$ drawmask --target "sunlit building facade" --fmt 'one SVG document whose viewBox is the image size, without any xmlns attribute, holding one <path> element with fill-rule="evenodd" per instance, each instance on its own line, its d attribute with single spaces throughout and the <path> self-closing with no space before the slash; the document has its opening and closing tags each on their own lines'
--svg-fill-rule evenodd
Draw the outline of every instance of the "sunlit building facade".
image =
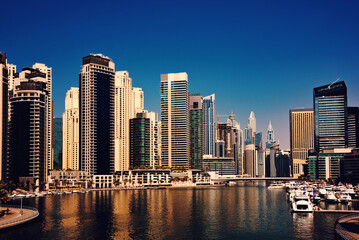
<svg viewBox="0 0 359 240">
<path fill-rule="evenodd" d="M 347 88 L 344 81 L 340 81 L 332 84 L 314 88 L 313 92 L 314 104 L 315 128 L 315 147 L 318 152 L 323 149 L 328 148 L 345 148 L 348 144 L 348 133 L 347 110 Z"/>
<path fill-rule="evenodd" d="M 115 150 L 114 151 L 115 130 L 115 66 L 111 59 L 100 54 L 92 54 L 83 58 L 82 70 L 79 77 L 80 83 L 80 161 L 80 169 L 87 172 L 92 176 L 96 174 L 114 174 L 114 166 Z"/>
<path fill-rule="evenodd" d="M 310 149 L 314 149 L 314 133 L 315 129 L 314 120 L 314 113 L 313 109 L 309 108 L 306 109 L 302 108 L 300 109 L 290 109 L 289 113 L 290 117 L 290 141 L 291 157 L 293 164 L 293 177 L 297 178 L 304 173 L 303 165 L 306 164 L 308 156 L 308 152 Z"/>
<path fill-rule="evenodd" d="M 53 169 L 53 138 L 52 140 L 53 134 L 53 127 L 52 129 L 53 123 L 53 119 L 52 92 L 52 68 L 48 67 L 44 64 L 40 63 L 36 63 L 31 67 L 40 71 L 46 75 L 46 89 L 48 97 L 48 100 L 46 108 L 47 108 L 46 113 L 47 114 L 46 119 L 47 123 L 46 124 L 46 155 L 47 169 Z"/>
<path fill-rule="evenodd" d="M 189 148 L 190 144 L 189 127 L 189 103 L 188 80 L 188 74 L 183 72 L 184 73 L 179 73 L 161 74 L 161 83 L 160 87 L 161 103 L 161 115 L 162 147 L 162 166 L 189 168 L 189 163 L 190 153 Z"/>
<path fill-rule="evenodd" d="M 207 155 L 214 155 L 215 153 L 216 130 L 215 115 L 215 94 L 214 94 L 204 97 L 203 98 L 203 114 L 204 136 L 204 154 Z"/>
<path fill-rule="evenodd" d="M 80 135 L 80 123 L 79 118 L 80 120 L 79 103 L 79 88 L 72 87 L 71 89 L 67 91 L 65 99 L 65 111 L 63 114 L 63 148 L 62 169 L 80 170 L 79 146 L 80 138 L 79 133 Z"/>
</svg>

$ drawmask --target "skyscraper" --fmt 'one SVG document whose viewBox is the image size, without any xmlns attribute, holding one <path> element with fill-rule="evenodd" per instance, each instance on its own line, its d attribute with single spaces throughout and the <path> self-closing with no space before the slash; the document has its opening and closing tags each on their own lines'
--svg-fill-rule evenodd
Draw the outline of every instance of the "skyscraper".
<svg viewBox="0 0 359 240">
<path fill-rule="evenodd" d="M 293 164 L 293 177 L 297 178 L 304 173 L 303 164 L 305 164 L 308 157 L 308 150 L 314 149 L 314 113 L 313 109 L 290 109 L 290 142 L 291 156 Z"/>
<path fill-rule="evenodd" d="M 188 168 L 190 155 L 189 154 L 189 104 L 188 81 L 188 77 L 187 73 L 171 73 L 169 74 L 161 74 L 161 84 L 160 88 L 161 102 L 161 125 L 162 137 L 162 165 L 172 167 L 181 167 Z"/>
<path fill-rule="evenodd" d="M 315 147 L 317 151 L 327 148 L 345 148 L 348 144 L 348 133 L 347 110 L 347 90 L 344 80 L 339 82 L 335 82 L 331 84 L 315 88 L 313 89 L 315 125 Z"/>
<path fill-rule="evenodd" d="M 261 150 L 263 149 L 262 144 L 262 132 L 256 132 L 255 135 L 255 139 L 254 143 L 255 143 L 256 150 Z"/>
<path fill-rule="evenodd" d="M 129 76 L 129 73 L 126 71 L 117 71 L 115 78 L 115 86 L 116 90 L 115 99 L 115 171 L 119 171 L 128 170 L 130 165 L 130 119 L 135 117 L 135 105 L 139 108 L 143 107 L 143 96 L 141 104 L 141 96 L 140 91 L 137 91 L 137 100 L 135 104 L 135 100 L 132 85 L 132 80 Z"/>
<path fill-rule="evenodd" d="M 52 99 L 52 68 L 48 67 L 44 64 L 40 63 L 35 63 L 32 68 L 40 71 L 46 75 L 46 87 L 48 98 L 46 114 L 47 114 L 46 121 L 47 121 L 46 126 L 46 158 L 47 166 L 48 170 L 53 169 L 53 154 L 52 149 L 53 141 L 52 136 L 53 138 L 52 128 L 53 124 Z"/>
<path fill-rule="evenodd" d="M 215 94 L 213 94 L 203 98 L 203 114 L 204 136 L 204 154 L 207 155 L 215 155 L 215 150 L 216 133 L 215 112 Z"/>
<path fill-rule="evenodd" d="M 204 151 L 203 146 L 203 129 L 204 131 L 203 124 L 203 100 L 201 94 L 190 94 L 190 167 L 194 169 L 202 169 L 202 165 Z"/>
<path fill-rule="evenodd" d="M 112 174 L 114 171 L 114 156 L 115 106 L 115 66 L 111 59 L 101 54 L 92 54 L 83 58 L 82 70 L 79 76 L 80 96 L 80 169 L 86 171 L 91 175 L 100 174 Z"/>
<path fill-rule="evenodd" d="M 130 119 L 130 165 L 133 167 L 150 166 L 150 143 L 151 145 L 150 138 L 150 119 L 148 118 L 146 113 L 137 113 L 135 118 Z"/>
<path fill-rule="evenodd" d="M 270 120 L 267 132 L 267 138 L 266 145 L 266 149 L 270 149 L 271 146 L 275 143 L 274 136 L 274 131 L 272 125 Z"/>
<path fill-rule="evenodd" d="M 359 108 L 357 107 L 348 107 L 348 147 L 358 148 L 359 146 Z"/>
<path fill-rule="evenodd" d="M 1 158 L 0 167 L 0 180 L 4 179 L 7 171 L 7 144 L 8 114 L 8 72 L 7 65 L 6 54 L 0 52 L 0 78 L 1 82 L 0 87 L 0 114 L 1 118 L 0 123 L 0 154 Z"/>
<path fill-rule="evenodd" d="M 80 170 L 80 159 L 79 155 L 80 149 L 79 150 L 80 135 L 79 137 L 80 131 L 80 124 L 79 117 L 80 119 L 79 106 L 79 88 L 72 87 L 67 91 L 65 99 L 65 111 L 63 114 L 63 148 L 62 169 L 67 170 L 65 169 Z"/>
<path fill-rule="evenodd" d="M 144 91 L 143 93 L 142 88 L 138 88 L 134 87 L 132 88 L 133 92 L 133 94 L 134 102 L 133 100 L 134 106 L 134 114 L 143 112 L 144 110 Z"/>
<path fill-rule="evenodd" d="M 149 118 L 150 122 L 150 166 L 153 166 L 160 165 L 161 150 L 161 146 L 160 125 L 161 124 L 158 120 L 158 114 L 154 112 L 148 112 L 147 114 L 147 118 Z"/>
<path fill-rule="evenodd" d="M 62 118 L 54 118 L 53 121 L 53 161 L 54 169 L 62 169 L 62 155 L 63 143 L 62 145 L 63 136 L 62 132 L 63 126 Z M 80 132 L 77 132 L 77 136 L 78 134 Z"/>
<path fill-rule="evenodd" d="M 21 177 L 31 177 L 35 179 L 39 187 L 39 181 L 45 181 L 47 176 L 48 167 L 47 163 L 47 120 L 48 94 L 46 85 L 47 83 L 46 74 L 36 69 L 30 68 L 23 68 L 21 73 L 16 73 L 15 78 L 14 93 L 10 103 L 11 109 L 11 120 L 9 128 L 10 135 L 9 144 L 9 179 L 17 181 Z"/>
<path fill-rule="evenodd" d="M 248 120 L 248 124 L 246 128 L 245 129 L 245 145 L 254 144 L 254 141 L 256 129 L 256 119 L 253 111 L 252 111 Z"/>
</svg>

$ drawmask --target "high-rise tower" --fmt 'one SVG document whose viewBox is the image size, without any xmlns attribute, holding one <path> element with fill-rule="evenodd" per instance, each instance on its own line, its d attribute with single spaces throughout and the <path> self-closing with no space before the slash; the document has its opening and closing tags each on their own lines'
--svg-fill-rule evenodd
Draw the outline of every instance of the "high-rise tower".
<svg viewBox="0 0 359 240">
<path fill-rule="evenodd" d="M 0 155 L 1 159 L 0 164 L 0 180 L 4 179 L 7 172 L 7 146 L 8 112 L 8 72 L 7 65 L 6 54 L 0 52 L 0 108 L 0 117 L 1 115 L 0 124 Z"/>
<path fill-rule="evenodd" d="M 271 146 L 274 145 L 275 142 L 274 137 L 274 131 L 270 120 L 268 127 L 267 132 L 267 134 L 266 149 L 270 149 Z"/>
<path fill-rule="evenodd" d="M 52 126 L 53 126 L 52 97 L 52 68 L 48 67 L 44 64 L 40 63 L 35 63 L 32 68 L 40 71 L 46 75 L 46 89 L 48 97 L 48 100 L 46 108 L 47 108 L 46 113 L 47 114 L 46 121 L 47 121 L 46 126 L 46 155 L 47 169 L 53 169 L 53 153 L 52 149 L 53 139 L 52 140 L 53 134 L 52 130 L 53 132 Z"/>
<path fill-rule="evenodd" d="M 132 80 L 129 76 L 129 73 L 126 71 L 116 71 L 115 84 L 116 89 L 115 102 L 115 171 L 119 171 L 128 170 L 130 165 L 130 119 L 135 117 L 135 110 L 134 95 L 132 85 Z M 140 103 L 141 106 L 140 101 L 136 101 Z"/>
<path fill-rule="evenodd" d="M 203 100 L 201 94 L 190 94 L 190 112 L 189 110 L 190 118 L 190 167 L 194 169 L 202 169 L 202 165 L 204 151 L 203 146 Z"/>
<path fill-rule="evenodd" d="M 63 140 L 62 169 L 80 170 L 79 147 L 80 138 L 79 135 L 80 131 L 79 128 L 80 124 L 79 119 L 79 88 L 71 87 L 71 89 L 67 91 L 65 99 L 65 111 L 63 114 Z"/>
<path fill-rule="evenodd" d="M 358 148 L 359 146 L 359 108 L 357 107 L 348 107 L 348 147 Z"/>
<path fill-rule="evenodd" d="M 348 144 L 348 133 L 347 110 L 347 88 L 344 81 L 336 82 L 331 84 L 315 88 L 313 91 L 314 109 L 315 123 L 315 147 L 317 151 L 327 148 L 345 148 Z"/>
<path fill-rule="evenodd" d="M 23 68 L 21 73 L 17 73 L 15 76 L 14 92 L 10 102 L 11 112 L 11 120 L 9 128 L 9 179 L 16 181 L 21 177 L 33 177 L 38 187 L 40 181 L 46 181 L 48 169 L 47 154 L 47 118 L 48 94 L 46 85 L 47 81 L 46 74 L 36 69 L 30 68 Z"/>
<path fill-rule="evenodd" d="M 187 73 L 171 73 L 169 74 L 161 74 L 161 84 L 160 88 L 161 100 L 161 120 L 162 128 L 161 126 L 162 136 L 162 165 L 172 167 L 180 167 L 189 168 L 189 162 L 189 106 L 188 79 Z"/>
<path fill-rule="evenodd" d="M 98 174 L 112 174 L 114 171 L 114 157 L 115 107 L 115 66 L 111 59 L 101 54 L 92 54 L 83 58 L 82 70 L 79 76 L 80 96 L 80 169 L 86 171 L 91 175 Z"/>
<path fill-rule="evenodd" d="M 213 94 L 203 98 L 203 114 L 204 136 L 204 154 L 207 155 L 215 155 L 215 150 L 216 133 L 215 112 L 215 94 Z"/>
<path fill-rule="evenodd" d="M 314 149 L 314 113 L 313 109 L 290 109 L 290 142 L 291 154 L 293 165 L 293 177 L 298 177 L 304 173 L 303 164 L 305 164 L 308 157 L 308 150 Z"/>
</svg>

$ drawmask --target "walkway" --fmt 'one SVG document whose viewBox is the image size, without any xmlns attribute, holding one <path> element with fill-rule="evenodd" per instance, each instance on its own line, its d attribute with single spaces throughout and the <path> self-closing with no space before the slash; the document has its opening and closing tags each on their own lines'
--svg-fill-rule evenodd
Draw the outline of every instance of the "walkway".
<svg viewBox="0 0 359 240">
<path fill-rule="evenodd" d="M 348 215 L 341 217 L 336 221 L 335 226 L 335 231 L 337 235 L 340 239 L 351 240 L 358 240 L 359 238 L 359 214 L 350 214 L 352 215 Z"/>
<path fill-rule="evenodd" d="M 0 229 L 9 227 L 17 225 L 23 223 L 27 222 L 37 217 L 39 214 L 38 210 L 34 208 L 29 207 L 25 207 L 23 206 L 22 210 L 22 214 L 20 214 L 21 211 L 20 206 L 7 206 L 5 205 L 0 207 L 0 210 L 4 210 L 9 209 L 9 214 L 6 214 L 2 217 L 0 217 Z"/>
</svg>

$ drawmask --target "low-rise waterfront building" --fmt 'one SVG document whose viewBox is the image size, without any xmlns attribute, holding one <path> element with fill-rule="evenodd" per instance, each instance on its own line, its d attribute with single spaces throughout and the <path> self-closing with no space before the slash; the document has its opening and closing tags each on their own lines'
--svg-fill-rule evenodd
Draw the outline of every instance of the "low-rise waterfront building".
<svg viewBox="0 0 359 240">
<path fill-rule="evenodd" d="M 114 178 L 116 185 L 123 185 L 146 186 L 156 186 L 161 185 L 163 186 L 170 185 L 170 178 L 171 180 L 170 173 L 171 173 L 170 169 L 135 169 L 137 170 L 118 171 L 114 174 Z"/>
<path fill-rule="evenodd" d="M 343 158 L 340 161 L 340 177 L 341 181 L 348 183 L 357 184 L 359 183 L 359 149 L 353 149 L 351 153 L 349 153 L 345 154 Z"/>
<path fill-rule="evenodd" d="M 93 180 L 92 179 L 89 173 L 85 171 L 73 170 L 50 170 L 49 173 L 47 181 L 47 187 L 48 189 L 69 188 L 86 188 L 90 187 L 89 183 Z"/>
<path fill-rule="evenodd" d="M 233 157 L 213 157 L 210 155 L 205 155 L 203 161 L 203 169 L 206 171 L 214 171 L 218 172 L 219 175 L 236 175 L 236 163 Z"/>
<path fill-rule="evenodd" d="M 112 188 L 114 184 L 114 175 L 95 175 L 93 176 L 92 187 L 95 188 Z"/>
<path fill-rule="evenodd" d="M 352 149 L 350 148 L 334 148 L 332 149 L 324 149 L 318 154 L 313 153 L 309 155 L 308 159 L 309 169 L 309 175 L 311 179 L 321 179 L 326 180 L 330 179 L 335 180 L 340 177 L 340 170 L 339 161 L 343 158 L 345 154 L 351 153 Z"/>
</svg>

